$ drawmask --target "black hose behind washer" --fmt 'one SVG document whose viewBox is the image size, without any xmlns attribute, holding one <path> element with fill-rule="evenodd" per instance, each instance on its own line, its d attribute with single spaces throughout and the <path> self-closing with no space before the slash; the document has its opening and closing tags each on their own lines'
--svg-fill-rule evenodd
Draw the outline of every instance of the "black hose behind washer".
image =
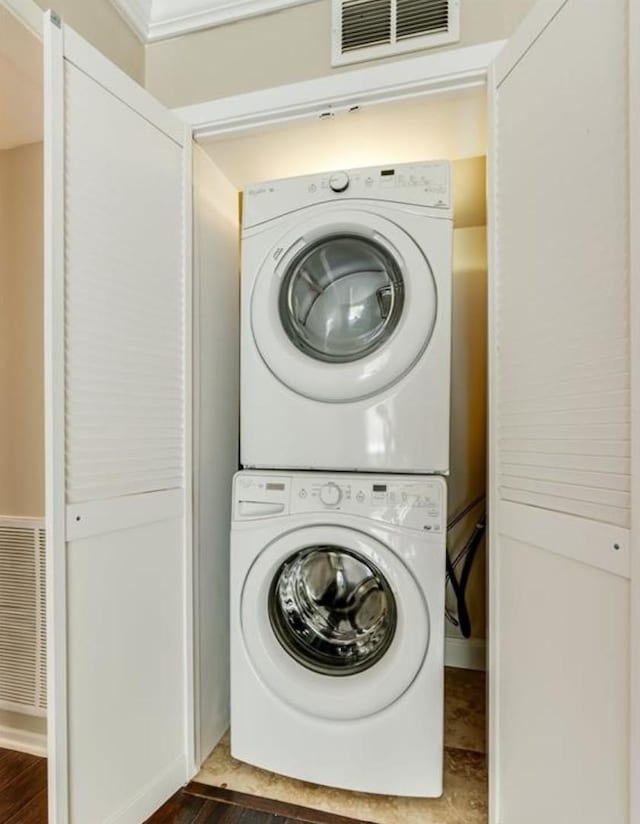
<svg viewBox="0 0 640 824">
<path fill-rule="evenodd" d="M 471 635 L 471 623 L 466 598 L 466 592 L 472 567 L 477 551 L 486 528 L 486 515 L 484 511 L 478 520 L 470 537 L 459 556 L 464 555 L 464 561 L 459 580 L 454 566 L 447 546 L 446 561 L 447 578 L 451 583 L 457 603 L 457 617 L 460 630 L 464 638 L 468 639 Z"/>
</svg>

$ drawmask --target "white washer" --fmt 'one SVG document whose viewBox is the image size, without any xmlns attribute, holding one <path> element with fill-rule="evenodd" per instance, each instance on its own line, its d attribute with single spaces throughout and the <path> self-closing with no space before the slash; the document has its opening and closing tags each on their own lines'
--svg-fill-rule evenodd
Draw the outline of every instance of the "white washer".
<svg viewBox="0 0 640 824">
<path fill-rule="evenodd" d="M 322 473 L 266 473 L 244 471 L 235 477 L 231 547 L 231 750 L 233 757 L 272 771 L 319 784 L 373 793 L 434 797 L 442 794 L 443 752 L 443 677 L 446 484 L 440 477 L 331 475 Z"/>
<path fill-rule="evenodd" d="M 394 472 L 447 473 L 449 468 L 449 429 L 452 221 L 450 165 L 444 162 L 359 169 L 252 185 L 245 191 L 242 246 L 241 403 L 241 464 L 246 467 Z"/>
</svg>

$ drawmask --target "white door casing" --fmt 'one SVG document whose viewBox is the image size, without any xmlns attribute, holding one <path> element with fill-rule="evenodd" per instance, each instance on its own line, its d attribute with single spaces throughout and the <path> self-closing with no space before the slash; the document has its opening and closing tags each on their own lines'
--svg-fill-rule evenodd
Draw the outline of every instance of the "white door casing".
<svg viewBox="0 0 640 824">
<path fill-rule="evenodd" d="M 544 0 L 537 5 L 494 64 L 490 77 L 492 128 L 489 171 L 491 220 L 490 303 L 490 807 L 492 824 L 531 824 L 544 820 L 575 824 L 625 824 L 628 820 L 629 776 L 630 372 L 629 358 L 627 2 L 619 0 L 603 5 L 572 0 Z"/>
<path fill-rule="evenodd" d="M 46 341 L 48 597 L 50 823 L 141 822 L 193 774 L 192 583 L 191 560 L 191 141 L 190 131 L 52 14 L 45 19 L 46 157 Z"/>
<path fill-rule="evenodd" d="M 193 160 L 193 224 L 194 246 L 193 256 L 194 420 L 194 542 L 196 761 L 200 766 L 229 727 L 229 551 L 232 477 L 238 468 L 239 391 L 239 225 L 238 192 L 220 172 L 201 148 L 195 145 Z"/>
<path fill-rule="evenodd" d="M 640 439 L 637 434 L 640 430 L 640 0 L 630 0 L 628 30 L 629 70 L 628 96 L 629 102 L 629 184 L 630 288 L 631 372 L 632 399 L 631 410 L 632 440 L 631 447 L 632 495 L 631 620 L 630 646 L 631 650 L 630 789 L 630 824 L 640 823 L 640 569 L 640 483 Z"/>
</svg>

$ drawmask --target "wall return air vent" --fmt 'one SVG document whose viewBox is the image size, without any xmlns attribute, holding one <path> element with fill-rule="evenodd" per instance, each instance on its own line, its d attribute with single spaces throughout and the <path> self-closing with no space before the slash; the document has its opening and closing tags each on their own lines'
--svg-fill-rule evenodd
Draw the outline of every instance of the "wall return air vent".
<svg viewBox="0 0 640 824">
<path fill-rule="evenodd" d="M 45 577 L 46 547 L 44 523 L 41 519 L 13 519 L 0 516 L 0 709 L 40 716 L 46 715 L 46 614 Z"/>
<path fill-rule="evenodd" d="M 435 47 L 459 41 L 459 0 L 332 0 L 332 66 L 370 60 L 411 51 Z"/>
</svg>

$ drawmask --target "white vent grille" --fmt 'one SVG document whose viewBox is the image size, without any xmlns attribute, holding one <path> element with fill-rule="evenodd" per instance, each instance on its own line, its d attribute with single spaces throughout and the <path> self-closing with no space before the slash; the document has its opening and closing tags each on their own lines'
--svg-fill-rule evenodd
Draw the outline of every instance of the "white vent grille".
<svg viewBox="0 0 640 824">
<path fill-rule="evenodd" d="M 349 0 L 342 4 L 342 21 L 341 44 L 343 53 L 368 46 L 391 43 L 392 5 L 391 0 Z"/>
<path fill-rule="evenodd" d="M 396 34 L 398 40 L 419 36 L 448 33 L 449 29 L 449 0 L 397 0 L 397 11 Z"/>
<path fill-rule="evenodd" d="M 434 47 L 457 41 L 459 37 L 459 0 L 333 0 L 332 53 L 332 65 L 339 65 L 384 57 L 409 51 Z"/>
<path fill-rule="evenodd" d="M 16 519 L 0 518 L 0 708 L 37 715 L 44 715 L 46 708 L 46 605 L 45 576 L 46 545 L 43 524 L 39 519 Z"/>
</svg>

